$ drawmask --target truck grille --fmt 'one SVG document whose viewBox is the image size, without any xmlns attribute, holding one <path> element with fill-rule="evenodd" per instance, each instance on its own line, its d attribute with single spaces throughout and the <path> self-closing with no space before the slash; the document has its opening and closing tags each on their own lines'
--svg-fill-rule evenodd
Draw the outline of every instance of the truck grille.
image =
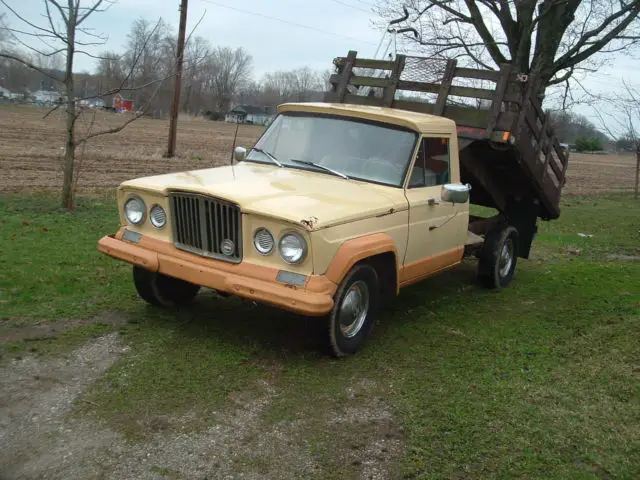
<svg viewBox="0 0 640 480">
<path fill-rule="evenodd" d="M 169 194 L 174 245 L 180 249 L 203 256 L 236 263 L 240 262 L 242 258 L 241 213 L 237 205 L 218 199 L 198 194 L 180 192 Z"/>
</svg>

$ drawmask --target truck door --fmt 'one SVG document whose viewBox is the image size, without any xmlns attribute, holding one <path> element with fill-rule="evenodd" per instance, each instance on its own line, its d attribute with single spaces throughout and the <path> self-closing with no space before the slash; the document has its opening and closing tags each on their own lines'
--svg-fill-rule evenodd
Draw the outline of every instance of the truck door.
<svg viewBox="0 0 640 480">
<path fill-rule="evenodd" d="M 421 137 L 418 150 L 405 185 L 405 193 L 409 206 L 409 221 L 408 242 L 403 264 L 400 273 L 400 283 L 406 285 L 420 280 L 460 262 L 462 256 L 467 233 L 469 204 L 457 204 L 447 203 L 442 200 L 442 186 L 446 183 L 459 183 L 460 175 L 458 161 L 457 143 L 454 138 L 453 155 L 451 137 L 443 135 Z"/>
</svg>

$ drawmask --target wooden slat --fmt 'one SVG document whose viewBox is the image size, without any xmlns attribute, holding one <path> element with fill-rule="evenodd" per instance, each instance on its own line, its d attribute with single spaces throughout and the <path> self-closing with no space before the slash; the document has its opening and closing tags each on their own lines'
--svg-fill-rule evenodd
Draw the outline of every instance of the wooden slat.
<svg viewBox="0 0 640 480">
<path fill-rule="evenodd" d="M 449 95 L 465 97 L 491 100 L 493 94 L 492 90 L 469 87 L 451 86 L 449 91 Z M 415 91 L 427 93 L 439 93 L 441 85 L 439 84 L 408 81 L 400 81 L 398 85 L 398 89 L 403 90 Z"/>
<path fill-rule="evenodd" d="M 360 58 L 356 58 L 354 66 L 358 68 L 367 68 L 379 70 L 391 70 L 394 65 L 394 61 L 372 59 Z M 335 64 L 339 66 L 345 66 L 348 57 L 337 57 L 335 60 Z"/>
<path fill-rule="evenodd" d="M 434 109 L 433 113 L 436 115 L 442 115 L 451 86 L 453 80 L 457 62 L 453 59 L 447 60 L 447 63 L 443 79 L 438 95 L 436 103 Z"/>
<path fill-rule="evenodd" d="M 555 173 L 560 182 L 561 184 L 562 182 L 562 177 L 563 179 L 562 170 L 560 166 L 559 167 L 556 161 L 549 161 L 550 166 L 551 164 L 552 169 Z M 549 154 L 551 154 L 551 150 L 549 150 Z"/>
<path fill-rule="evenodd" d="M 549 142 L 549 138 L 547 134 L 547 130 L 549 125 L 550 115 L 546 115 L 542 126 L 540 138 L 538 142 L 538 145 L 535 151 L 535 157 L 537 161 L 541 152 L 543 152 L 543 147 Z M 543 184 L 546 174 L 546 169 L 551 156 L 552 148 L 550 144 L 545 156 L 544 166 L 542 172 L 542 180 Z"/>
<path fill-rule="evenodd" d="M 497 123 L 498 117 L 501 110 L 502 103 L 504 100 L 507 87 L 509 80 L 509 76 L 512 68 L 510 64 L 503 64 L 500 69 L 499 76 L 495 90 L 492 96 L 492 105 L 490 111 L 489 121 L 486 128 L 485 133 L 486 137 L 489 138 Z"/>
<path fill-rule="evenodd" d="M 513 134 L 517 135 L 517 139 L 522 136 L 522 129 L 524 128 L 526 119 L 526 114 L 530 107 L 529 105 L 532 92 L 535 88 L 532 75 L 529 78 L 530 83 L 526 90 L 521 102 L 521 108 L 517 119 L 514 123 L 513 127 L 510 129 Z"/>
<path fill-rule="evenodd" d="M 347 93 L 347 88 L 351 76 L 352 70 L 358 52 L 352 50 L 351 52 L 350 50 L 346 59 L 344 67 L 340 75 L 341 77 L 337 85 L 336 91 L 338 100 L 342 101 Z"/>
<path fill-rule="evenodd" d="M 550 148 L 546 153 L 544 163 L 543 161 L 543 166 L 541 171 L 542 173 L 541 178 L 542 176 L 542 183 L 544 184 L 547 174 L 547 170 L 550 160 L 552 156 L 552 149 Z M 539 156 L 539 151 L 538 154 Z"/>
<path fill-rule="evenodd" d="M 533 109 L 529 108 L 524 112 L 526 121 L 524 126 L 528 126 L 529 131 L 528 133 L 534 136 L 535 139 L 539 142 L 541 138 L 541 131 L 537 125 L 537 118 L 534 114 Z"/>
<path fill-rule="evenodd" d="M 358 86 L 378 87 L 385 88 L 392 84 L 390 79 L 374 77 L 352 75 L 348 82 L 349 85 Z M 330 82 L 337 82 L 343 78 L 344 73 L 342 74 L 333 74 L 330 78 Z"/>
<path fill-rule="evenodd" d="M 367 59 L 363 58 L 357 58 L 355 62 L 355 67 L 364 68 L 376 69 L 387 70 L 393 70 L 395 62 L 386 60 Z"/>
<path fill-rule="evenodd" d="M 468 78 L 475 79 L 488 80 L 496 82 L 498 81 L 500 73 L 496 71 L 488 70 L 475 69 L 469 68 L 459 67 L 455 69 L 454 76 L 461 78 Z"/>
<path fill-rule="evenodd" d="M 405 63 L 406 56 L 402 55 L 397 55 L 391 75 L 388 81 L 388 86 L 384 89 L 383 98 L 383 106 L 391 107 L 393 103 L 396 90 L 400 76 L 404 67 Z"/>
</svg>

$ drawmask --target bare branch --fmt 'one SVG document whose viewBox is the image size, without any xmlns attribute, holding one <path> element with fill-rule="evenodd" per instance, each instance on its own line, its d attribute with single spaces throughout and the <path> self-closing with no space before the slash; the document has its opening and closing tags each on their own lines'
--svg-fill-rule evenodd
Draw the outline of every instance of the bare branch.
<svg viewBox="0 0 640 480">
<path fill-rule="evenodd" d="M 205 10 L 201 16 L 187 36 L 185 42 L 185 48 L 186 48 L 192 35 L 198 27 L 204 18 L 206 14 L 206 8 Z"/>
<path fill-rule="evenodd" d="M 24 35 L 41 38 L 43 37 L 46 38 L 59 38 L 54 35 L 50 34 L 38 33 L 29 32 L 12 28 L 4 26 L 0 26 L 0 30 L 4 30 L 14 34 L 19 34 Z"/>
<path fill-rule="evenodd" d="M 50 3 L 55 6 L 58 10 L 65 24 L 67 24 L 69 19 L 68 18 L 64 11 L 63 7 L 56 1 L 58 0 L 44 0 L 45 4 L 47 7 L 47 11 L 48 13 L 49 9 L 47 4 Z"/>
<path fill-rule="evenodd" d="M 103 11 L 98 9 L 103 2 L 105 0 L 96 0 L 96 3 L 92 6 L 87 8 L 87 11 L 81 17 L 77 19 L 76 23 L 76 27 L 79 27 L 90 15 L 96 11 Z"/>
<path fill-rule="evenodd" d="M 26 24 L 38 31 L 51 35 L 55 35 L 57 36 L 55 31 L 50 31 L 31 22 L 26 19 L 11 7 L 7 4 L 5 0 L 0 0 L 0 4 L 1 3 L 17 18 Z"/>
<path fill-rule="evenodd" d="M 58 82 L 62 82 L 64 80 L 38 67 L 31 62 L 30 62 L 10 53 L 0 52 L 0 57 L 10 59 L 8 60 L 13 60 L 26 66 L 27 67 L 32 69 Z"/>
<path fill-rule="evenodd" d="M 50 26 L 52 32 L 54 36 L 64 43 L 68 43 L 67 38 L 58 32 L 53 23 L 53 18 L 51 14 L 47 0 L 44 1 L 46 12 L 46 16 Z M 61 14 L 66 24 L 67 20 L 66 17 L 62 11 Z"/>
</svg>

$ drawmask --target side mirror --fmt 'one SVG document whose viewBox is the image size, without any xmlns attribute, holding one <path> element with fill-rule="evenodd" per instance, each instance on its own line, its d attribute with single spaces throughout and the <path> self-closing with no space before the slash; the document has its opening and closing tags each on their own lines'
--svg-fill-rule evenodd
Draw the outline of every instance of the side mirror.
<svg viewBox="0 0 640 480">
<path fill-rule="evenodd" d="M 469 193 L 471 189 L 471 184 L 444 184 L 442 191 L 442 200 L 446 202 L 457 203 L 466 203 L 469 199 Z"/>
<path fill-rule="evenodd" d="M 235 161 L 237 162 L 241 162 L 245 160 L 247 152 L 246 148 L 239 146 L 234 149 L 233 156 Z"/>
</svg>

